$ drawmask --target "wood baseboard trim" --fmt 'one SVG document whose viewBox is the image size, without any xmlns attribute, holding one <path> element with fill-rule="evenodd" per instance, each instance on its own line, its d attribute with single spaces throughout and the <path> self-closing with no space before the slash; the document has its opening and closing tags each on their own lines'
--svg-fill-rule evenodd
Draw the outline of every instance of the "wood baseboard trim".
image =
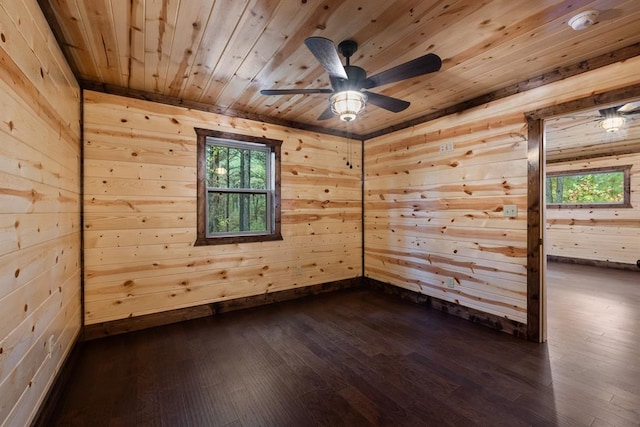
<svg viewBox="0 0 640 427">
<path fill-rule="evenodd" d="M 274 303 L 362 286 L 363 282 L 361 277 L 274 292 L 234 299 L 146 315 L 112 321 L 93 324 L 85 326 L 82 340 L 86 341 L 109 336 L 195 319 L 238 310 L 246 309 Z"/>
<path fill-rule="evenodd" d="M 554 262 L 573 264 L 586 265 L 600 267 L 634 271 L 640 271 L 637 265 L 617 262 L 606 261 L 585 259 L 552 255 L 547 255 L 547 261 Z"/>
<path fill-rule="evenodd" d="M 504 318 L 499 316 L 463 306 L 396 286 L 370 278 L 364 278 L 368 285 L 373 288 L 385 293 L 413 303 L 425 305 L 429 307 L 464 319 L 523 339 L 527 339 L 527 328 L 526 324 Z"/>
<path fill-rule="evenodd" d="M 42 427 L 51 426 L 50 422 L 53 416 L 66 385 L 72 380 L 72 373 L 74 368 L 78 362 L 83 345 L 78 336 L 73 344 L 71 350 L 62 364 L 60 369 L 55 377 L 51 387 L 47 393 L 42 404 L 38 410 L 31 424 L 31 427 Z"/>
</svg>

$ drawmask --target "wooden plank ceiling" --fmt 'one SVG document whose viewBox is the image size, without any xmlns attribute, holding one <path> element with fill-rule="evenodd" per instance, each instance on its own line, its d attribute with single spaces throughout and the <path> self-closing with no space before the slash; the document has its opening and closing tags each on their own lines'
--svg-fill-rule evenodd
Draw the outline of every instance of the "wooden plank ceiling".
<svg viewBox="0 0 640 427">
<path fill-rule="evenodd" d="M 505 0 L 499 1 L 455 0 L 96 0 L 39 0 L 80 81 L 104 83 L 121 88 L 207 104 L 230 115 L 249 114 L 269 120 L 282 120 L 364 135 L 397 125 L 543 74 L 640 42 L 640 0 Z M 258 91 L 265 88 L 331 88 L 328 77 L 303 42 L 308 36 L 323 36 L 337 42 L 351 38 L 360 45 L 350 63 L 364 68 L 371 75 L 430 52 L 442 57 L 443 65 L 439 72 L 380 87 L 372 91 L 410 101 L 412 106 L 400 113 L 392 113 L 371 105 L 354 122 L 347 124 L 335 118 L 320 122 L 316 119 L 328 105 L 328 95 L 263 96 Z M 600 10 L 599 23 L 583 31 L 573 31 L 566 23 L 575 13 L 591 9 Z"/>
<path fill-rule="evenodd" d="M 640 152 L 640 100 L 630 100 L 634 102 L 610 106 L 609 109 L 599 108 L 545 120 L 545 136 L 546 158 L 548 162 L 553 162 L 576 159 L 617 155 Z M 616 115 L 610 110 L 617 110 L 622 106 L 634 107 L 625 113 L 618 113 L 624 120 L 623 124 L 616 132 L 606 132 L 602 127 L 602 123 L 606 116 Z"/>
</svg>

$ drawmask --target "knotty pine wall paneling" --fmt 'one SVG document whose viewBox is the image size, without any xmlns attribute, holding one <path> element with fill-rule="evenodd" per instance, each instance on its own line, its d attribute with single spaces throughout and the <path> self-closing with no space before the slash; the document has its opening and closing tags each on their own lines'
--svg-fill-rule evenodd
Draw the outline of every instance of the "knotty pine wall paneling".
<svg viewBox="0 0 640 427">
<path fill-rule="evenodd" d="M 524 113 L 544 107 L 635 84 L 640 81 L 640 58 L 637 57 L 573 77 L 387 135 L 365 141 L 365 176 L 364 220 L 365 224 L 365 276 L 374 279 L 522 323 L 527 321 L 527 130 Z M 517 218 L 504 218 L 502 208 L 507 205 L 517 205 Z"/>
<path fill-rule="evenodd" d="M 172 106 L 85 90 L 84 106 L 85 110 L 85 320 L 88 325 L 197 305 L 352 278 L 361 276 L 361 145 L 354 141 L 255 122 Z M 282 182 L 282 241 L 194 247 L 196 236 L 196 127 L 283 140 L 281 172 Z M 351 170 L 345 165 L 348 148 L 356 166 Z"/>
<path fill-rule="evenodd" d="M 606 208 L 568 209 L 547 208 L 546 229 L 547 253 L 550 255 L 587 260 L 627 264 L 633 267 L 640 258 L 640 153 L 631 154 L 547 164 L 547 172 L 578 171 L 586 169 L 624 165 L 633 165 L 630 172 L 631 208 L 620 208 L 616 209 Z"/>
<path fill-rule="evenodd" d="M 81 329 L 80 204 L 80 90 L 35 0 L 0 1 L 0 426 L 21 426 L 30 424 Z"/>
</svg>

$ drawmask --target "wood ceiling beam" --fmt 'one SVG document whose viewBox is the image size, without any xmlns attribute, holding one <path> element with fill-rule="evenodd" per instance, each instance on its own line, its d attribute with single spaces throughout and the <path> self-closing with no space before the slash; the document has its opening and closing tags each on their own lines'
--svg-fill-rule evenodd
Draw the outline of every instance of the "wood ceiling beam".
<svg viewBox="0 0 640 427">
<path fill-rule="evenodd" d="M 63 54 L 72 72 L 78 81 L 80 81 L 80 73 L 78 67 L 73 59 L 68 45 L 64 39 L 62 29 L 48 0 L 36 0 L 42 11 L 55 39 Z"/>
</svg>

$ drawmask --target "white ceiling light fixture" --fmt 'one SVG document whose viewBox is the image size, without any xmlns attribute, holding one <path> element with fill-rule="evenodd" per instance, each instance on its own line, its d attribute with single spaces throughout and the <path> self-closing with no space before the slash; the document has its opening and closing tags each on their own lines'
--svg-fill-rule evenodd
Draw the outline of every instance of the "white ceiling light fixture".
<svg viewBox="0 0 640 427">
<path fill-rule="evenodd" d="M 601 121 L 600 126 L 608 132 L 613 133 L 618 132 L 620 128 L 625 124 L 625 118 L 621 116 L 611 116 L 613 117 L 608 117 Z"/>
<path fill-rule="evenodd" d="M 330 102 L 331 110 L 343 121 L 349 122 L 352 121 L 364 110 L 367 98 L 366 95 L 358 91 L 348 90 L 339 92 L 330 97 Z"/>
<path fill-rule="evenodd" d="M 598 19 L 599 11 L 597 10 L 589 10 L 580 13 L 576 15 L 569 19 L 568 24 L 572 29 L 577 31 L 585 29 L 597 23 Z"/>
</svg>

